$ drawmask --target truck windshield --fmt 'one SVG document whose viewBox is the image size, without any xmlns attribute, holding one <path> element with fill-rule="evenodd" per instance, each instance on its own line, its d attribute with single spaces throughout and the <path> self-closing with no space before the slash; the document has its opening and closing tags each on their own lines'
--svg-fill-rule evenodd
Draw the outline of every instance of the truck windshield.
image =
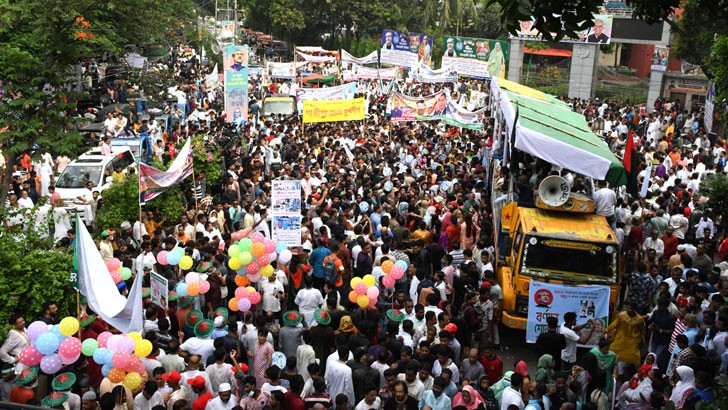
<svg viewBox="0 0 728 410">
<path fill-rule="evenodd" d="M 616 281 L 615 268 L 617 264 L 617 251 L 615 245 L 572 241 L 532 236 L 527 236 L 523 252 L 521 272 L 529 274 L 542 273 L 561 275 L 587 276 L 598 281 Z"/>
<path fill-rule="evenodd" d="M 278 101 L 270 101 L 266 100 L 264 103 L 263 111 L 265 115 L 274 115 L 272 114 L 281 115 L 290 115 L 294 113 L 296 109 L 292 99 L 288 100 Z"/>
</svg>

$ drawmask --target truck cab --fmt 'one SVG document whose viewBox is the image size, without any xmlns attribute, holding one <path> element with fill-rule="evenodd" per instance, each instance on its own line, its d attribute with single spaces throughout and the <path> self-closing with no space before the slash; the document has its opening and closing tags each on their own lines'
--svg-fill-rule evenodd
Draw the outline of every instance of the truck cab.
<svg viewBox="0 0 728 410">
<path fill-rule="evenodd" d="M 274 95 L 265 96 L 262 102 L 261 113 L 263 118 L 273 115 L 281 115 L 286 117 L 297 113 L 297 109 L 295 97 L 289 95 L 279 94 L 272 94 Z"/>
</svg>

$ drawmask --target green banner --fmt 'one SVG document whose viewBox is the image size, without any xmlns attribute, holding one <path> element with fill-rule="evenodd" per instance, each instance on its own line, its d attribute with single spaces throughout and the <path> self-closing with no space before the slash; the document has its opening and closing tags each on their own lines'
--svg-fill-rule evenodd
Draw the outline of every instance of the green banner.
<svg viewBox="0 0 728 410">
<path fill-rule="evenodd" d="M 476 78 L 488 78 L 495 77 L 504 78 L 506 73 L 506 69 L 509 58 L 509 43 L 505 41 L 501 41 L 479 38 L 462 37 L 452 36 L 444 36 L 444 44 L 443 48 L 444 52 L 441 67 L 448 67 L 454 65 L 459 75 Z"/>
</svg>

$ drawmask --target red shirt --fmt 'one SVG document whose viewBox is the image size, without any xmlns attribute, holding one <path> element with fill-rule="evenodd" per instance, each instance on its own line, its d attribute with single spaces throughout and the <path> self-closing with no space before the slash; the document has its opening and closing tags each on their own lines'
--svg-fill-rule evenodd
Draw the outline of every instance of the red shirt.
<svg viewBox="0 0 728 410">
<path fill-rule="evenodd" d="M 484 356 L 482 356 L 478 359 L 483 366 L 488 377 L 492 385 L 498 381 L 502 378 L 503 372 L 503 363 L 500 358 L 496 356 L 492 359 L 488 359 Z"/>
<path fill-rule="evenodd" d="M 211 399 L 212 401 L 212 395 L 210 392 L 206 392 L 206 393 L 200 396 L 194 401 L 193 406 L 192 405 L 193 410 L 205 410 L 207 404 Z"/>
<path fill-rule="evenodd" d="M 305 405 L 303 399 L 297 394 L 292 392 L 288 392 L 284 394 L 284 399 L 283 403 L 286 410 L 305 410 Z"/>
<path fill-rule="evenodd" d="M 26 404 L 30 400 L 35 398 L 36 396 L 35 392 L 30 388 L 23 386 L 15 386 L 11 391 L 7 400 L 14 403 L 22 404 Z"/>
</svg>

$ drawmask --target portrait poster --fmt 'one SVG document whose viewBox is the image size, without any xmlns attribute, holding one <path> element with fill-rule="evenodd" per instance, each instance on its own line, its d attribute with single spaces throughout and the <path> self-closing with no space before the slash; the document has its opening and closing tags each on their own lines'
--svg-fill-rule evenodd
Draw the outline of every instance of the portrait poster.
<svg viewBox="0 0 728 410">
<path fill-rule="evenodd" d="M 651 61 L 651 71 L 661 71 L 663 72 L 667 70 L 667 66 L 669 58 L 669 47 L 661 46 L 655 46 L 654 48 L 653 55 Z"/>
<path fill-rule="evenodd" d="M 572 43 L 607 44 L 611 42 L 613 23 L 613 15 L 599 14 L 595 14 L 589 28 L 576 33 L 578 37 L 564 37 L 559 42 Z M 515 35 L 509 32 L 509 38 L 524 40 L 528 40 L 545 41 L 540 33 L 533 26 L 533 20 L 524 20 L 519 22 L 519 26 Z"/>
<path fill-rule="evenodd" d="M 577 318 L 577 325 L 582 325 L 592 319 L 595 329 L 590 338 L 582 346 L 594 347 L 604 334 L 608 325 L 609 315 L 610 287 L 599 285 L 583 285 L 583 286 L 556 284 L 537 281 L 530 281 L 529 300 L 526 334 L 527 342 L 534 343 L 540 333 L 546 332 L 547 326 L 546 318 L 550 316 L 557 318 L 560 326 L 564 321 L 564 314 L 575 311 Z M 589 332 L 588 327 L 581 330 L 585 334 Z"/>
<path fill-rule="evenodd" d="M 168 309 L 168 298 L 169 294 L 168 281 L 165 277 L 155 272 L 151 272 L 150 277 L 150 283 L 151 299 L 154 304 L 164 309 Z"/>
<path fill-rule="evenodd" d="M 510 47 L 509 42 L 477 38 L 450 36 L 443 36 L 443 54 L 441 68 L 454 65 L 460 76 L 483 79 L 495 77 L 504 78 L 509 58 Z"/>
<path fill-rule="evenodd" d="M 291 247 L 296 247 L 301 246 L 301 211 L 302 207 L 301 192 L 301 184 L 300 180 L 273 180 L 271 190 L 272 240 L 282 242 Z"/>
<path fill-rule="evenodd" d="M 248 45 L 242 46 L 229 45 L 224 48 L 224 71 L 225 75 L 224 92 L 224 101 L 226 117 L 227 122 L 238 123 L 242 121 L 247 121 L 248 115 L 248 75 L 249 49 Z"/>
<path fill-rule="evenodd" d="M 382 35 L 380 55 L 380 64 L 386 64 L 411 68 L 422 62 L 429 66 L 431 62 L 432 44 L 432 36 L 418 33 L 411 33 L 407 34 L 391 30 L 384 30 Z"/>
</svg>

